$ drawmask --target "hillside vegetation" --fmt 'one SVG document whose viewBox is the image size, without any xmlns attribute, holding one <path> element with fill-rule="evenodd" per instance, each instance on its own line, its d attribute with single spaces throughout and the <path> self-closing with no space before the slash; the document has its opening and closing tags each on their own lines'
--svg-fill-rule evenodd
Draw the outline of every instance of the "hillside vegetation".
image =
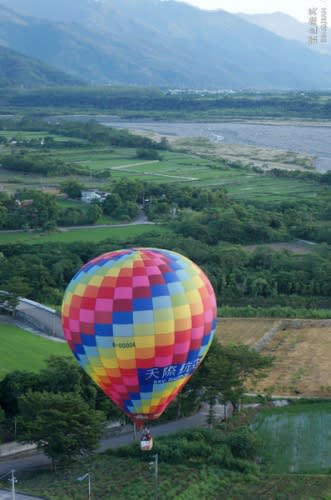
<svg viewBox="0 0 331 500">
<path fill-rule="evenodd" d="M 27 89 L 35 87 L 55 86 L 68 85 L 77 85 L 81 80 L 70 76 L 63 71 L 53 68 L 42 62 L 0 45 L 0 87 L 14 87 L 23 89 Z"/>
</svg>

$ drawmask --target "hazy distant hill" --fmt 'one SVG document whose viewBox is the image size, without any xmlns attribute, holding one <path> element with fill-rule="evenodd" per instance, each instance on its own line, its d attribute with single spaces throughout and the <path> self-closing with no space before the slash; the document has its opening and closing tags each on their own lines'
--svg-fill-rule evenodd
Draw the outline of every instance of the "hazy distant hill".
<svg viewBox="0 0 331 500">
<path fill-rule="evenodd" d="M 16 87 L 27 88 L 45 86 L 57 86 L 78 84 L 78 81 L 63 72 L 50 67 L 43 63 L 0 45 L 0 87 Z"/>
<path fill-rule="evenodd" d="M 315 54 L 301 43 L 283 39 L 239 17 L 222 11 L 207 12 L 176 1 L 143 0 L 58 0 L 54 3 L 44 0 L 0 0 L 0 40 L 8 46 L 93 83 L 116 83 L 181 87 L 253 88 L 268 89 L 331 88 L 331 57 Z M 12 8 L 21 10 L 20 14 L 12 12 Z"/>
<path fill-rule="evenodd" d="M 287 39 L 299 41 L 308 45 L 309 27 L 308 23 L 303 23 L 288 15 L 280 12 L 276 12 L 271 14 L 238 14 L 244 19 L 270 31 L 278 35 Z M 320 43 L 310 47 L 321 52 L 331 54 L 331 31 L 329 28 L 328 33 L 328 43 Z M 308 19 L 308 12 L 307 14 L 307 21 Z"/>
</svg>

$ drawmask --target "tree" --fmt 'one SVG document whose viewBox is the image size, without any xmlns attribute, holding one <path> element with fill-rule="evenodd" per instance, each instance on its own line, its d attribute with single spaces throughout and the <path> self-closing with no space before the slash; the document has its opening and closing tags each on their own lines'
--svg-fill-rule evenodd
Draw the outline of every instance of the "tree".
<svg viewBox="0 0 331 500">
<path fill-rule="evenodd" d="M 35 190 L 23 190 L 17 192 L 15 196 L 17 200 L 25 201 L 29 201 L 28 206 L 21 206 L 18 211 L 20 218 L 20 225 L 28 224 L 31 228 L 44 228 L 48 227 L 50 223 L 56 224 L 59 211 L 55 196 Z"/>
<path fill-rule="evenodd" d="M 252 378 L 261 376 L 264 370 L 272 365 L 273 358 L 261 355 L 260 353 L 242 344 L 234 345 L 222 345 L 215 339 L 206 358 L 201 367 L 194 376 L 192 380 L 192 384 L 201 388 L 201 399 L 209 403 L 210 407 L 210 420 L 212 420 L 212 412 L 217 398 L 221 398 L 224 402 L 231 401 L 235 412 L 238 408 L 238 403 L 245 390 L 245 383 L 248 377 Z"/>
<path fill-rule="evenodd" d="M 0 204 L 0 228 L 2 228 L 6 226 L 8 221 L 8 211 L 6 207 Z"/>
<path fill-rule="evenodd" d="M 66 194 L 71 198 L 75 199 L 79 199 L 81 198 L 82 190 L 84 186 L 79 182 L 74 179 L 71 179 L 66 181 L 61 184 L 61 191 Z"/>
<path fill-rule="evenodd" d="M 97 203 L 93 203 L 89 205 L 89 206 L 86 213 L 86 219 L 89 224 L 93 224 L 97 222 L 98 219 L 102 216 L 103 212 L 102 208 Z"/>
<path fill-rule="evenodd" d="M 65 463 L 95 450 L 104 432 L 105 416 L 102 412 L 91 409 L 88 405 L 79 395 L 72 393 L 57 394 L 46 392 L 30 392 L 20 398 L 19 406 L 21 415 L 20 430 L 18 440 L 22 442 L 34 442 L 54 463 Z"/>
<path fill-rule="evenodd" d="M 125 179 L 123 178 L 116 182 L 113 187 L 112 190 L 113 193 L 117 193 L 120 197 L 123 203 L 126 204 L 129 200 L 136 203 L 141 200 L 143 195 L 144 189 L 144 184 L 140 180 L 130 179 Z"/>
<path fill-rule="evenodd" d="M 5 412 L 7 418 L 13 417 L 17 415 L 19 411 L 18 406 L 18 401 L 21 396 L 29 390 L 33 390 L 37 385 L 38 375 L 31 372 L 16 370 L 6 375 L 0 382 L 0 404 Z"/>
<path fill-rule="evenodd" d="M 140 159 L 151 160 L 159 160 L 159 162 L 162 158 L 159 152 L 155 149 L 149 148 L 151 149 L 143 148 L 142 149 L 138 149 L 136 152 L 136 157 Z"/>
<path fill-rule="evenodd" d="M 116 217 L 116 216 L 120 211 L 123 207 L 121 198 L 120 197 L 117 193 L 112 193 L 106 197 L 102 204 L 102 209 L 104 214 L 109 215 Z"/>
<path fill-rule="evenodd" d="M 0 444 L 2 441 L 3 435 L 2 437 L 3 432 L 2 429 L 2 425 L 5 419 L 5 413 L 0 406 L 0 430 L 1 428 L 0 435 Z"/>
<path fill-rule="evenodd" d="M 81 379 L 83 373 L 79 365 L 72 357 L 66 356 L 67 357 L 52 355 L 47 360 L 47 366 L 43 368 L 38 376 L 38 385 L 37 390 L 55 393 L 75 393 L 81 396 Z"/>
</svg>

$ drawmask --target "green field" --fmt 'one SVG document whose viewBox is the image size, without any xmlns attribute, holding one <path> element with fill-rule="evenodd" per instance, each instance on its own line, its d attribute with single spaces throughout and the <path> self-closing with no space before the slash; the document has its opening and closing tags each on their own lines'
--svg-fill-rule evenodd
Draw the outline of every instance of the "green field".
<svg viewBox="0 0 331 500">
<path fill-rule="evenodd" d="M 131 225 L 120 227 L 100 227 L 70 230 L 47 233 L 31 232 L 18 232 L 0 231 L 0 244 L 19 243 L 38 244 L 42 243 L 57 242 L 70 243 L 78 241 L 91 242 L 99 242 L 108 239 L 112 239 L 115 241 L 123 241 L 134 238 L 142 234 L 156 231 L 159 233 L 165 230 L 160 225 L 156 226 L 146 224 L 148 225 Z"/>
<path fill-rule="evenodd" d="M 50 340 L 46 338 L 38 336 L 11 325 L 0 323 L 0 379 L 10 372 L 15 370 L 38 371 L 46 365 L 45 360 L 52 355 L 70 355 L 70 351 L 66 343 L 58 341 Z"/>
<path fill-rule="evenodd" d="M 171 151 L 161 151 L 161 161 L 155 160 L 151 161 L 137 158 L 136 148 L 110 147 L 101 146 L 97 147 L 85 146 L 77 148 L 65 147 L 64 143 L 61 147 L 54 148 L 49 152 L 52 156 L 69 164 L 78 164 L 86 168 L 86 174 L 81 177 L 82 183 L 89 187 L 99 187 L 107 190 L 112 181 L 128 177 L 156 184 L 165 183 L 189 183 L 195 185 L 224 187 L 234 198 L 275 201 L 286 199 L 291 196 L 302 199 L 317 196 L 321 188 L 318 184 L 298 179 L 285 179 L 254 173 L 250 169 L 225 166 L 221 159 L 210 158 L 189 152 Z M 55 176 L 47 178 L 41 175 L 35 174 L 28 176 L 18 172 L 10 172 L 0 169 L 0 182 L 2 187 L 12 192 L 21 187 L 20 183 L 29 188 L 53 189 L 62 183 L 64 178 Z M 35 132 L 18 132 L 17 136 L 27 139 L 41 137 L 43 133 Z M 58 140 L 70 140 L 73 138 L 54 136 Z M 3 135 L 10 136 L 15 131 L 4 131 Z M 3 153 L 9 153 L 9 148 L 1 147 Z M 108 172 L 108 177 L 101 173 Z"/>
<path fill-rule="evenodd" d="M 298 404 L 280 409 L 273 409 L 265 411 L 258 416 L 254 424 L 254 428 L 258 433 L 262 441 L 262 452 L 263 460 L 270 472 L 277 473 L 314 473 L 329 472 L 331 465 L 331 402 L 325 403 Z"/>
</svg>

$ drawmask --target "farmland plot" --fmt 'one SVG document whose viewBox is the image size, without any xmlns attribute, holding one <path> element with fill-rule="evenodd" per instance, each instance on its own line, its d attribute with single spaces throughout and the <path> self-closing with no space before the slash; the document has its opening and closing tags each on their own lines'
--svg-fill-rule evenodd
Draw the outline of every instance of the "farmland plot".
<svg viewBox="0 0 331 500">
<path fill-rule="evenodd" d="M 307 396 L 331 396 L 331 327 L 320 327 L 308 328 L 288 329 L 279 331 L 264 349 L 262 354 L 267 354 L 275 356 L 275 363 L 267 378 L 263 379 L 257 386 L 257 390 L 261 390 L 272 389 L 273 394 L 301 394 Z"/>
<path fill-rule="evenodd" d="M 317 404 L 296 405 L 286 408 L 268 411 L 259 415 L 253 426 L 258 433 L 262 443 L 262 457 L 272 473 L 284 473 L 288 472 L 301 473 L 310 473 L 325 472 L 330 470 L 331 462 L 331 403 L 326 403 Z"/>
</svg>

